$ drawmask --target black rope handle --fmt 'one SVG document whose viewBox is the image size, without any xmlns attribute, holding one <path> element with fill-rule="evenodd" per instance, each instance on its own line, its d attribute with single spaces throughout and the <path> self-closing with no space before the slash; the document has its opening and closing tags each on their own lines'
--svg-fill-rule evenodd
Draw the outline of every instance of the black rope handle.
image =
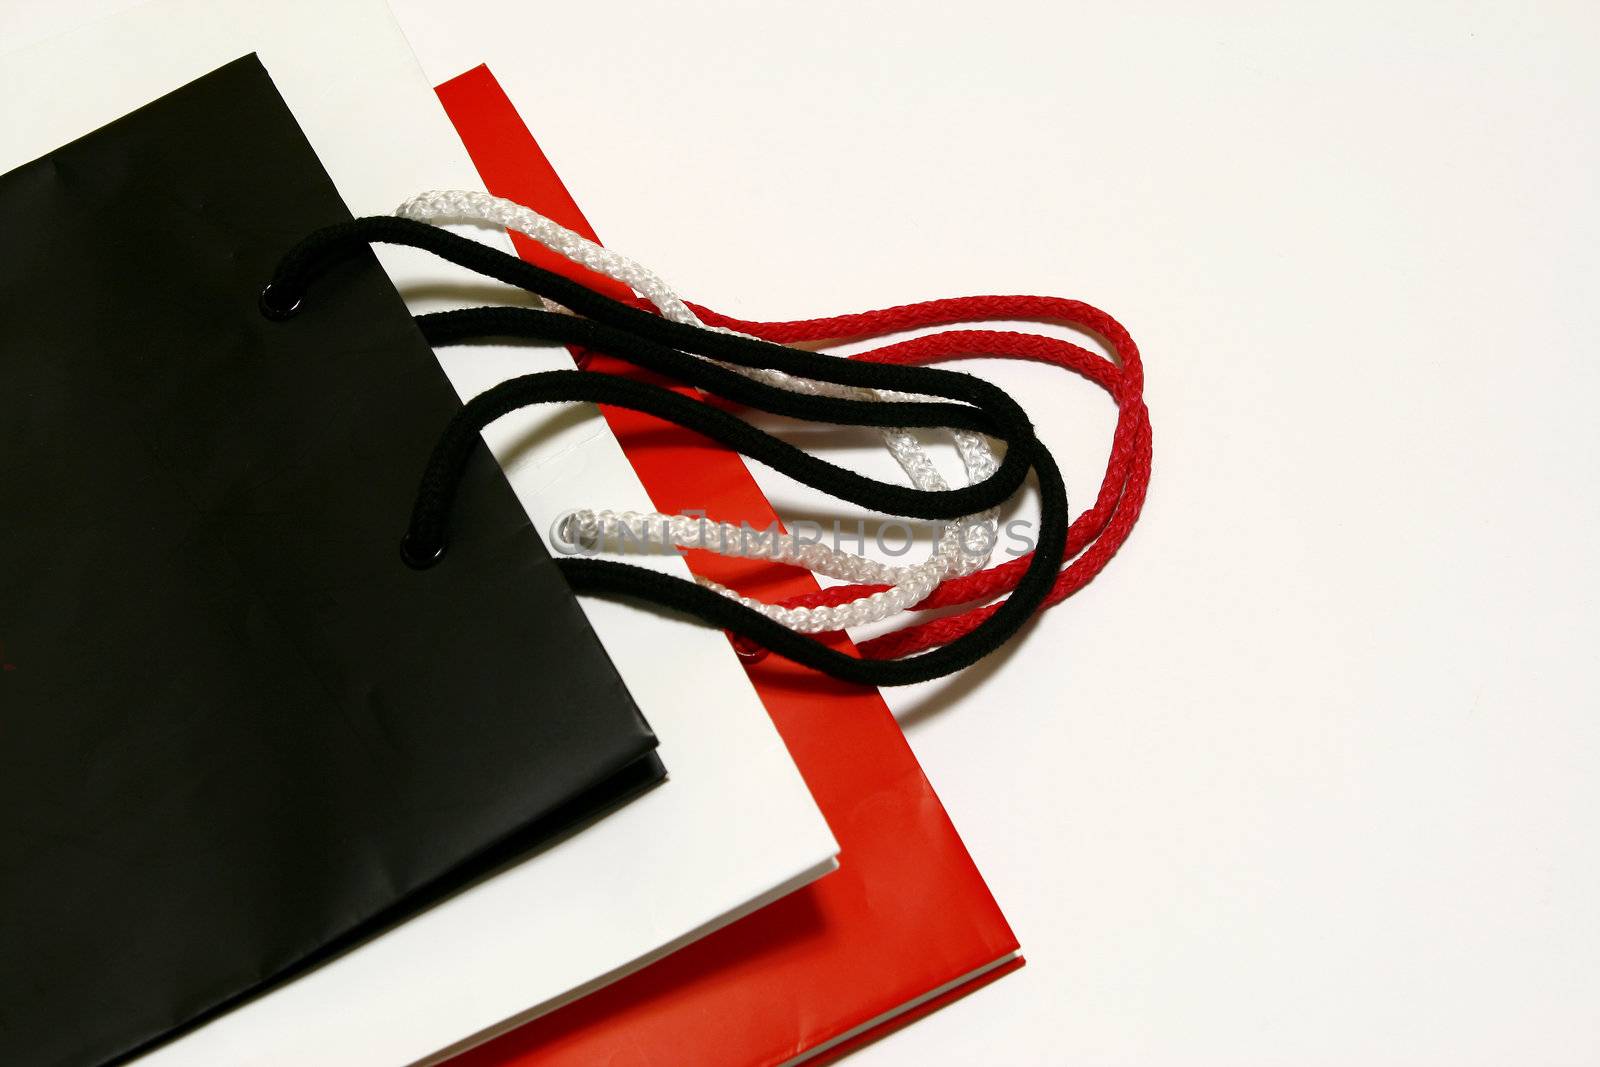
<svg viewBox="0 0 1600 1067">
<path fill-rule="evenodd" d="M 536 404 L 567 401 L 604 403 L 656 416 L 710 438 L 831 496 L 885 513 L 925 519 L 954 519 L 997 504 L 1010 496 L 1026 475 L 1028 450 L 1007 453 L 1018 457 L 1008 482 L 997 473 L 977 486 L 985 492 L 974 496 L 967 490 L 926 491 L 873 479 L 821 459 L 722 410 L 663 387 L 610 374 L 574 370 L 542 372 L 510 379 L 471 399 L 450 421 L 434 450 L 421 483 L 403 548 L 406 561 L 416 567 L 430 566 L 444 554 L 448 519 L 469 458 L 487 425 L 514 410 Z"/>
<path fill-rule="evenodd" d="M 422 222 L 389 216 L 372 216 L 326 227 L 307 236 L 283 257 L 261 297 L 262 312 L 270 318 L 289 318 L 302 309 L 311 281 L 332 264 L 375 243 L 416 247 L 473 271 L 545 297 L 589 319 L 623 329 L 634 336 L 669 347 L 739 365 L 779 370 L 792 375 L 846 385 L 940 397 L 985 408 L 1009 426 L 1032 427 L 1024 411 L 1007 393 L 988 382 L 965 373 L 927 367 L 902 367 L 839 359 L 770 342 L 679 323 L 611 299 L 576 282 L 494 248 Z"/>
<path fill-rule="evenodd" d="M 423 317 L 418 321 L 436 343 L 497 333 L 576 342 L 685 379 L 728 398 L 764 409 L 827 421 L 880 426 L 956 426 L 984 431 L 1007 442 L 1007 454 L 991 476 L 963 488 L 932 491 L 871 479 L 814 457 L 725 413 L 648 383 L 589 380 L 596 392 L 583 396 L 580 381 L 532 377 L 506 383 L 464 407 L 443 434 L 423 478 L 402 552 L 411 566 L 429 566 L 443 556 L 448 513 L 476 433 L 517 406 L 563 400 L 590 400 L 634 408 L 687 426 L 828 494 L 887 513 L 915 518 L 952 519 L 997 506 L 1021 485 L 1036 438 L 1024 412 L 1006 393 L 972 375 L 922 368 L 863 364 L 673 322 L 620 303 L 509 254 L 417 221 L 381 216 L 355 220 L 314 232 L 286 254 L 261 298 L 263 312 L 280 320 L 298 314 L 313 276 L 374 240 L 417 247 L 593 314 L 591 321 L 523 308 L 483 308 Z M 771 387 L 684 354 L 682 348 L 743 366 L 771 368 L 820 381 L 943 397 L 958 403 L 887 402 L 808 396 Z"/>
<path fill-rule="evenodd" d="M 1028 425 L 1004 427 L 982 410 L 958 404 L 859 400 L 802 394 L 758 382 L 717 365 L 593 321 L 529 309 L 493 307 L 418 316 L 417 321 L 429 342 L 438 345 L 491 336 L 508 336 L 573 344 L 614 354 L 638 366 L 664 373 L 724 398 L 776 414 L 822 422 L 885 427 L 955 425 L 1008 438 L 1014 443 L 994 473 L 974 485 L 952 490 L 924 490 L 869 478 L 812 456 L 726 412 L 659 387 L 609 375 L 592 375 L 593 399 L 649 413 L 697 431 L 827 494 L 885 513 L 916 518 L 952 519 L 994 507 L 1013 494 L 1026 475 L 1033 436 Z M 553 372 L 510 381 L 468 404 L 449 426 L 435 455 L 439 475 L 465 462 L 465 445 L 490 422 L 519 406 L 573 398 L 572 392 L 547 392 L 555 386 L 550 374 L 577 374 L 585 372 Z M 433 523 L 435 487 L 452 490 L 451 482 L 425 478 L 417 518 Z M 585 389 L 575 378 L 563 389 Z"/>
<path fill-rule="evenodd" d="M 419 315 L 415 320 L 430 344 L 441 345 L 494 338 L 518 338 L 620 353 L 628 362 L 743 405 L 772 413 L 817 422 L 877 427 L 932 426 L 969 430 L 1005 440 L 1012 433 L 984 409 L 961 403 L 930 401 L 859 400 L 796 392 L 759 381 L 710 361 L 595 320 L 528 308 L 495 306 L 473 308 Z"/>
<path fill-rule="evenodd" d="M 781 655 L 848 681 L 877 685 L 911 684 L 955 672 L 987 655 L 1018 631 L 1048 595 L 1064 555 L 1068 524 L 1067 499 L 1058 468 L 1019 406 L 1003 391 L 969 375 L 939 370 L 858 363 L 663 320 L 494 249 L 412 220 L 378 217 L 335 226 L 312 234 L 286 256 L 260 299 L 264 315 L 281 320 L 299 313 L 314 274 L 372 241 L 411 245 L 591 315 L 591 321 L 527 309 L 487 308 L 418 317 L 423 333 L 434 345 L 498 335 L 583 345 L 677 377 L 738 403 L 817 421 L 880 426 L 960 426 L 1005 439 L 1008 453 L 993 476 L 958 490 L 928 491 L 877 481 L 819 459 L 716 408 L 657 385 L 586 371 L 554 371 L 512 379 L 469 401 L 446 428 L 425 472 L 401 553 L 413 567 L 431 566 L 443 555 L 445 528 L 464 466 L 488 422 L 527 404 L 577 400 L 607 403 L 649 413 L 709 436 L 823 491 L 889 514 L 952 519 L 996 505 L 1017 489 L 1030 466 L 1037 472 L 1042 505 L 1039 539 L 1029 566 L 1011 595 L 971 632 L 939 649 L 905 660 L 865 660 L 833 649 L 695 583 L 624 563 L 568 558 L 557 561 L 575 591 L 626 595 L 691 614 L 760 643 Z M 790 393 L 683 354 L 687 351 L 748 367 L 769 367 L 814 380 L 947 398 L 957 403 L 870 401 Z"/>
</svg>

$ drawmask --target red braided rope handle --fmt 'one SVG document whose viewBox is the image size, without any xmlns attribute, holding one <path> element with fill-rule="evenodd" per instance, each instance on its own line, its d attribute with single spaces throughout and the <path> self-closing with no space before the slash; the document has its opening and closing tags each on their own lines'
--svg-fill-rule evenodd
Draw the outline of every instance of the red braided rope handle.
<svg viewBox="0 0 1600 1067">
<path fill-rule="evenodd" d="M 1111 315 L 1083 302 L 1050 297 L 987 296 L 938 300 L 836 317 L 766 323 L 738 320 L 692 304 L 701 320 L 781 343 L 856 340 L 917 328 L 988 321 L 1038 321 L 1062 324 L 1098 336 L 1110 346 L 1112 361 L 1070 342 L 1035 334 L 988 330 L 954 330 L 918 337 L 851 356 L 866 361 L 913 365 L 972 358 L 1023 359 L 1063 367 L 1103 387 L 1118 404 L 1119 414 L 1106 473 L 1094 505 L 1069 526 L 1068 559 L 1042 609 L 1055 605 L 1082 588 L 1100 572 L 1126 540 L 1142 509 L 1150 477 L 1152 442 L 1148 413 L 1142 398 L 1143 372 L 1138 349 L 1128 332 Z M 999 607 L 996 602 L 898 630 L 860 644 L 861 655 L 871 658 L 897 658 L 944 644 L 972 630 Z M 1013 589 L 1028 565 L 1031 553 L 970 575 L 946 580 L 915 608 L 930 609 L 991 600 Z M 878 584 L 833 587 L 783 602 L 788 607 L 840 604 L 887 588 Z"/>
</svg>

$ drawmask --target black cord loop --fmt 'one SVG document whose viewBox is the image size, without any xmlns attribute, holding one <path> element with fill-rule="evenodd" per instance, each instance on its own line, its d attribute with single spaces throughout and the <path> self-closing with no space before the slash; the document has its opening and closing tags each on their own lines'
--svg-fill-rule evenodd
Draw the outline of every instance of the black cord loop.
<svg viewBox="0 0 1600 1067">
<path fill-rule="evenodd" d="M 943 370 L 856 362 L 665 320 L 482 244 L 413 220 L 374 216 L 313 232 L 285 256 L 261 297 L 262 314 L 281 321 L 301 312 L 310 283 L 323 268 L 375 241 L 423 248 L 459 265 L 550 298 L 588 318 L 517 308 L 479 308 L 418 317 L 419 328 L 434 346 L 497 335 L 575 345 L 611 354 L 741 404 L 786 416 L 853 426 L 958 427 L 988 434 L 1007 443 L 1006 455 L 992 476 L 959 489 L 923 490 L 871 479 L 811 455 L 723 410 L 646 381 L 586 371 L 552 371 L 511 379 L 470 400 L 445 428 L 424 473 L 400 555 L 410 567 L 433 567 L 444 555 L 448 520 L 466 463 L 488 423 L 529 404 L 579 400 L 603 403 L 651 414 L 704 435 L 831 495 L 885 513 L 919 518 L 952 519 L 996 506 L 1020 487 L 1030 467 L 1037 473 L 1042 505 L 1039 536 L 1031 563 L 1012 593 L 969 633 L 940 648 L 905 660 L 867 660 L 832 649 L 710 589 L 641 567 L 603 560 L 564 558 L 557 562 L 575 591 L 627 595 L 687 613 L 759 642 L 776 653 L 848 681 L 874 685 L 908 684 L 951 674 L 987 655 L 1021 628 L 1047 597 L 1064 556 L 1068 525 L 1067 498 L 1058 468 L 1019 406 L 1002 390 L 970 375 Z M 769 368 L 815 381 L 941 398 L 933 401 L 875 401 L 797 393 L 771 386 L 687 353 L 746 367 Z"/>
</svg>

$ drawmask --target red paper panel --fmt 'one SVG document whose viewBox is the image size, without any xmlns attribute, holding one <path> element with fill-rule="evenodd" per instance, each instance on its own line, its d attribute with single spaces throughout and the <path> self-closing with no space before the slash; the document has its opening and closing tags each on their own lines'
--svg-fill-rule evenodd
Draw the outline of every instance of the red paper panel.
<svg viewBox="0 0 1600 1067">
<path fill-rule="evenodd" d="M 752 681 L 841 846 L 841 870 L 593 995 L 523 1026 L 452 1061 L 458 1067 L 507 1067 L 524 1064 L 620 1067 L 779 1064 L 1017 950 L 1017 942 L 877 691 L 839 682 L 775 657 L 748 666 Z M 716 519 L 764 527 L 777 518 L 738 455 L 672 425 L 627 410 L 601 409 L 657 509 L 667 512 L 703 509 Z M 438 93 L 490 192 L 516 200 L 595 240 L 595 233 L 487 68 L 479 67 L 438 87 Z M 816 589 L 812 576 L 795 569 L 695 552 L 687 559 L 692 570 L 752 595 L 774 600 Z M 614 294 L 626 291 L 514 234 L 520 256 Z M 1016 968 L 1018 959 L 839 1047 L 841 1053 Z M 622 362 L 598 355 L 588 365 L 594 369 L 630 373 Z"/>
</svg>

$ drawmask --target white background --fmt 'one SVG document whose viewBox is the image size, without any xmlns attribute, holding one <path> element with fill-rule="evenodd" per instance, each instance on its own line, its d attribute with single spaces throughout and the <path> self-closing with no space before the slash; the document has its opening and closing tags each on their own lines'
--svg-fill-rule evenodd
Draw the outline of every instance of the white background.
<svg viewBox="0 0 1600 1067">
<path fill-rule="evenodd" d="M 676 3 L 655 5 L 399 0 L 396 12 L 435 81 L 488 61 L 603 238 L 715 308 L 753 318 L 797 317 L 976 291 L 1079 296 L 1122 318 L 1144 350 L 1157 457 L 1149 507 L 1129 544 L 1092 587 L 1054 611 L 990 669 L 887 696 L 1030 958 L 1025 969 L 855 1056 L 862 1067 L 940 1064 L 1592 1064 L 1600 1062 L 1600 694 L 1597 671 L 1597 299 L 1600 13 L 1585 4 L 1071 4 Z M 1024 396 L 1085 507 L 1102 470 L 1114 413 L 1098 389 L 1045 367 L 981 364 L 982 371 Z M 777 503 L 806 498 L 763 476 Z"/>
<path fill-rule="evenodd" d="M 1086 298 L 1123 319 L 1145 353 L 1157 461 L 1149 506 L 1130 543 L 1093 586 L 1052 612 L 1013 650 L 958 679 L 886 694 L 1028 954 L 1027 968 L 852 1057 L 864 1067 L 939 1064 L 1592 1064 L 1600 1062 L 1600 689 L 1597 672 L 1597 249 L 1597 8 L 1584 4 L 1365 3 L 790 3 L 550 4 L 516 0 L 398 0 L 395 10 L 435 82 L 487 60 L 606 242 L 659 269 L 695 299 L 744 317 L 797 317 L 970 292 L 1037 292 Z M 971 365 L 1023 396 L 1064 465 L 1077 511 L 1093 497 L 1110 437 L 1112 406 L 1094 387 L 1042 366 Z M 810 498 L 761 473 L 782 512 Z M 889 469 L 864 446 L 863 467 Z"/>
</svg>

